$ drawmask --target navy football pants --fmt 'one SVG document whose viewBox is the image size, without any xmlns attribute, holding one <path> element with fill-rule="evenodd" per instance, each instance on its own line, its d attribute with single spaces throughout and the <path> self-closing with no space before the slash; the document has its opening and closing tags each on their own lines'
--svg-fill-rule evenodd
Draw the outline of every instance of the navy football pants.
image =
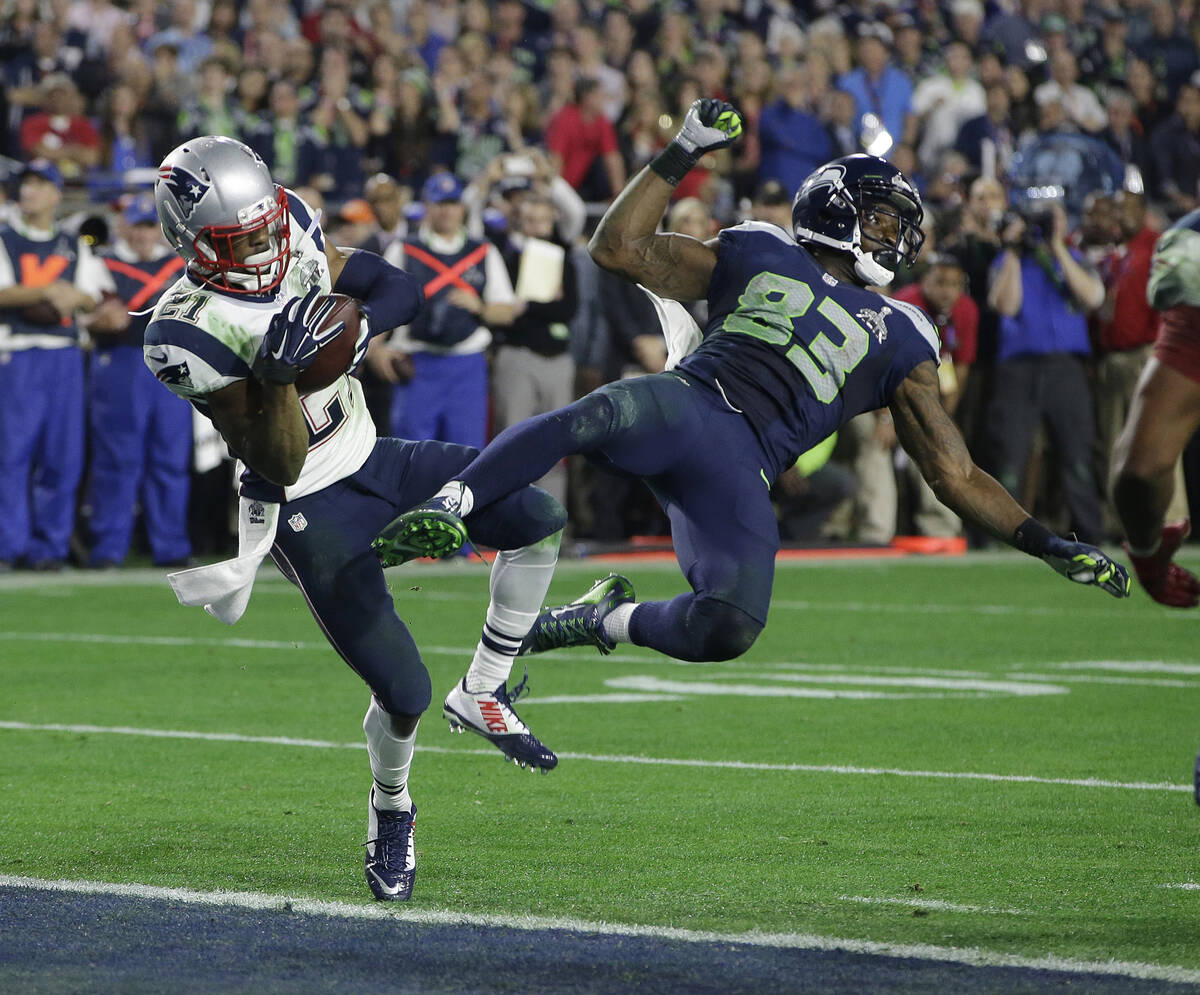
<svg viewBox="0 0 1200 995">
<path fill-rule="evenodd" d="M 454 478 L 479 453 L 476 449 L 431 441 L 415 442 L 386 438 L 378 440 L 370 457 L 358 472 L 324 489 L 282 505 L 272 556 L 283 573 L 300 587 L 317 622 L 336 651 L 367 683 L 385 710 L 393 715 L 420 715 L 431 702 L 431 682 L 411 634 L 398 615 L 379 563 L 368 545 L 378 532 L 401 512 L 431 497 L 446 480 Z M 469 530 L 480 543 L 507 551 L 531 544 L 563 528 L 566 513 L 554 498 L 533 486 L 522 488 L 468 518 Z"/>
<path fill-rule="evenodd" d="M 671 372 L 610 383 L 563 409 L 527 420 L 502 432 L 458 479 L 465 481 L 480 508 L 536 478 L 568 454 L 584 453 L 598 463 L 644 478 L 669 517 L 677 560 L 694 593 L 681 595 L 669 602 L 643 602 L 632 616 L 631 640 L 683 660 L 727 660 L 747 650 L 767 619 L 779 535 L 765 471 L 768 462 L 747 421 L 712 390 Z"/>
</svg>

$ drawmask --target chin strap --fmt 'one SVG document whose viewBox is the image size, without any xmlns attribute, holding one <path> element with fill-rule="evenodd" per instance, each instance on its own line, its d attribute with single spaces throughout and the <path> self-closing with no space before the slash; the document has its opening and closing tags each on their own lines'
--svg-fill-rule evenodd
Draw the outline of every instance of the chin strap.
<svg viewBox="0 0 1200 995">
<path fill-rule="evenodd" d="M 860 250 L 852 250 L 855 260 L 855 273 L 869 285 L 885 286 L 891 283 L 895 275 L 894 271 L 888 269 L 874 259 L 872 253 L 864 253 Z"/>
</svg>

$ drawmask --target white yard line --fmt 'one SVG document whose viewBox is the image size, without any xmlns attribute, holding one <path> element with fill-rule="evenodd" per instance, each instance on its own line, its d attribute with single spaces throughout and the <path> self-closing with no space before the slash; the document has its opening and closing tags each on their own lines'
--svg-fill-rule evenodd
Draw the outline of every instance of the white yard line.
<svg viewBox="0 0 1200 995">
<path fill-rule="evenodd" d="M 1092 778 L 1071 778 L 961 771 L 940 771 L 842 765 L 819 765 L 748 762 L 559 752 L 560 759 L 616 764 L 728 770 L 868 776 L 884 776 L 1070 786 L 1107 789 L 1173 792 L 1193 792 L 1193 784 L 1179 785 L 1166 782 L 1123 782 Z M 245 734 L 72 724 L 0 721 L 0 730 L 122 735 L 143 737 L 259 744 L 320 749 L 365 749 L 364 743 L 346 743 L 286 737 L 258 736 Z M 444 754 L 498 756 L 497 751 L 490 749 L 455 749 L 418 745 L 417 751 Z"/>
<path fill-rule="evenodd" d="M 1200 890 L 1200 883 L 1192 882 L 1183 882 L 1181 883 L 1168 883 L 1158 886 L 1161 888 L 1193 891 L 1194 890 Z"/>
<path fill-rule="evenodd" d="M 769 933 L 757 931 L 730 933 L 552 917 L 480 913 L 375 904 L 356 904 L 247 892 L 218 892 L 76 880 L 48 880 L 0 874 L 0 887 L 90 895 L 110 895 L 149 901 L 173 902 L 204 907 L 237 908 L 332 918 L 401 922 L 423 926 L 472 926 L 547 932 L 565 931 L 601 935 L 638 937 L 701 944 L 742 944 L 767 948 L 834 951 L 964 964 L 981 967 L 1004 967 L 1088 974 L 1100 974 L 1200 984 L 1200 971 L 1176 965 L 1123 961 L 1090 961 L 1052 955 L 1033 957 L 976 948 L 943 947 L 927 944 L 894 943 L 800 933 Z"/>
<path fill-rule="evenodd" d="M 852 903 L 872 905 L 889 905 L 938 911 L 1026 916 L 1032 914 L 1027 910 L 1009 908 L 960 904 L 936 899 L 855 896 L 841 895 L 838 900 Z"/>
</svg>

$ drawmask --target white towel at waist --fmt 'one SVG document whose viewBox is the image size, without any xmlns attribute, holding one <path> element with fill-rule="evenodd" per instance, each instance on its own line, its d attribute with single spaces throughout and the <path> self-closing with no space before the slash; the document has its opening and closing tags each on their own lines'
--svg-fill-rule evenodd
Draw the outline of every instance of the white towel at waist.
<svg viewBox="0 0 1200 995">
<path fill-rule="evenodd" d="M 258 568 L 269 553 L 274 540 L 279 514 L 279 504 L 242 497 L 239 509 L 239 541 L 238 556 L 218 563 L 176 572 L 167 576 L 180 604 L 187 606 L 203 606 L 207 612 L 228 625 L 234 624 L 242 615 L 247 607 Z"/>
</svg>

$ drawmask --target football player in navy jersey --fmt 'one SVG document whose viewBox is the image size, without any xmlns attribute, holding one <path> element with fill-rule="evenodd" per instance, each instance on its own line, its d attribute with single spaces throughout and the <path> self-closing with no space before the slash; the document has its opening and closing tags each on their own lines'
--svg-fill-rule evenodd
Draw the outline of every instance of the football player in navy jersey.
<svg viewBox="0 0 1200 995">
<path fill-rule="evenodd" d="M 706 241 L 656 231 L 676 185 L 703 154 L 729 145 L 741 132 L 740 116 L 729 104 L 707 99 L 694 102 L 675 141 L 628 185 L 601 220 L 589 247 L 596 262 L 671 300 L 708 299 L 710 316 L 701 344 L 668 372 L 606 385 L 567 408 L 512 426 L 431 500 L 396 519 L 374 543 L 385 561 L 415 543 L 436 552 L 466 537 L 459 517 L 538 477 L 563 456 L 577 452 L 646 480 L 670 518 L 677 560 L 693 590 L 668 601 L 635 603 L 629 581 L 612 575 L 575 602 L 543 613 L 526 641 L 524 653 L 590 643 L 606 652 L 623 640 L 690 661 L 724 660 L 746 652 L 766 622 L 779 538 L 768 490 L 773 480 L 802 454 L 857 414 L 888 406 L 900 440 L 944 504 L 1016 547 L 1041 558 L 1065 576 L 1124 598 L 1130 589 L 1127 571 L 1097 548 L 1057 537 L 1023 510 L 998 483 L 975 465 L 940 400 L 937 335 L 924 311 L 867 288 L 889 284 L 897 267 L 914 262 L 922 244 L 920 196 L 899 170 L 883 160 L 862 154 L 835 159 L 811 173 L 794 198 L 791 233 L 769 223 L 747 222 Z"/>
</svg>

